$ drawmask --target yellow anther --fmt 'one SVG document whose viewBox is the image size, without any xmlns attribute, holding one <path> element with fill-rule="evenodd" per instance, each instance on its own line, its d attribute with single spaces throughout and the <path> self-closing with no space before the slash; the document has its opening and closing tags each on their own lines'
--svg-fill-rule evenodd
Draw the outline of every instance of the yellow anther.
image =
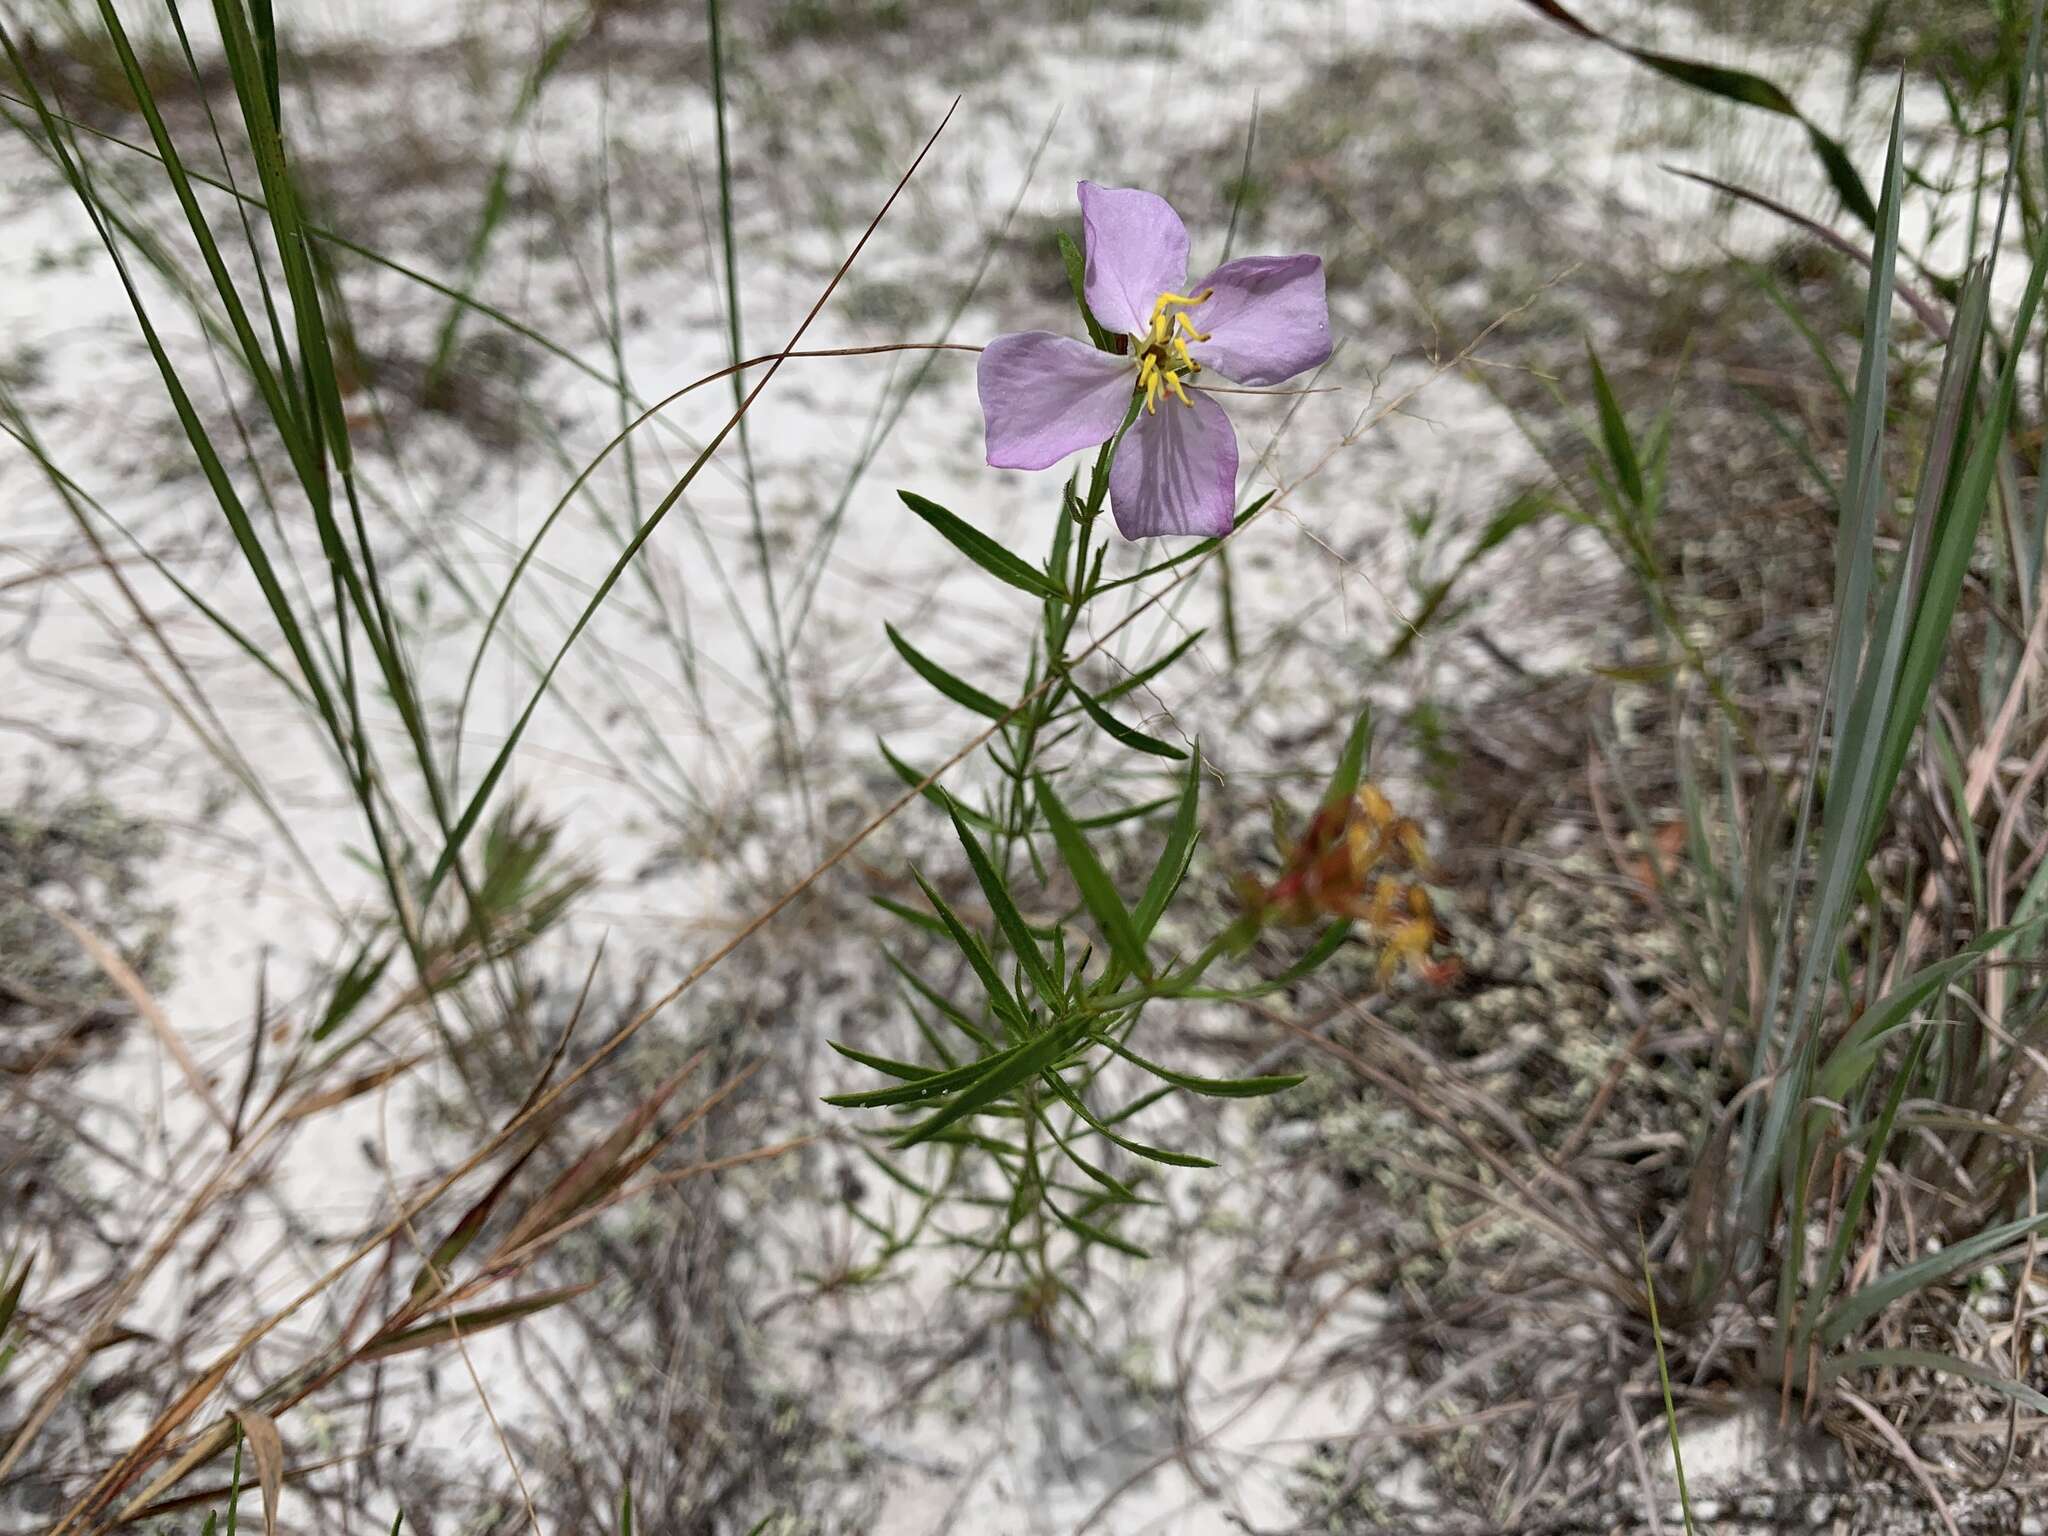
<svg viewBox="0 0 2048 1536">
<path fill-rule="evenodd" d="M 1177 336 L 1172 339 L 1172 345 L 1187 372 L 1199 372 L 1199 364 L 1191 357 L 1186 342 L 1183 338 Z"/>
<path fill-rule="evenodd" d="M 1188 318 L 1184 311 L 1175 313 L 1174 319 L 1185 332 L 1187 336 L 1197 342 L 1210 340 L 1210 334 L 1197 329 Z"/>
<path fill-rule="evenodd" d="M 1163 378 L 1166 386 L 1182 404 L 1191 407 L 1192 403 L 1181 384 L 1179 375 L 1176 371 L 1168 370 L 1163 373 Z"/>
</svg>

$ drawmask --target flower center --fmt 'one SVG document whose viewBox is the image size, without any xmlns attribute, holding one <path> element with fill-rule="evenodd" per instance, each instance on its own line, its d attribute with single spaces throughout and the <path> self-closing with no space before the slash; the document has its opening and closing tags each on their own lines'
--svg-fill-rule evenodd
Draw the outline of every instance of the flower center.
<svg viewBox="0 0 2048 1536">
<path fill-rule="evenodd" d="M 1155 413 L 1160 396 L 1169 395 L 1190 408 L 1192 403 L 1183 386 L 1182 378 L 1202 371 L 1187 349 L 1189 340 L 1200 342 L 1209 339 L 1208 333 L 1197 330 L 1186 312 L 1206 302 L 1214 290 L 1206 289 L 1194 296 L 1163 292 L 1157 297 L 1139 355 L 1137 388 L 1143 394 L 1146 411 Z"/>
</svg>

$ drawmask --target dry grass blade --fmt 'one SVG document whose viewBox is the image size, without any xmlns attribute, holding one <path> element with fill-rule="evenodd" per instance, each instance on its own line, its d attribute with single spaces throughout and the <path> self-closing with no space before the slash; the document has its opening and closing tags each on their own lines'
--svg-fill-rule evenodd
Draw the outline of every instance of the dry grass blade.
<svg viewBox="0 0 2048 1536">
<path fill-rule="evenodd" d="M 1716 177 L 1674 166 L 1666 166 L 1669 172 L 1765 210 L 1785 220 L 1868 269 L 1872 266 L 1871 254 L 1823 223 L 1808 217 L 1772 198 Z M 1935 302 L 1894 274 L 1894 291 L 1932 335 L 1945 342 L 1950 334 L 1949 321 Z"/>
<path fill-rule="evenodd" d="M 629 1171 L 624 1165 L 630 1149 L 702 1061 L 705 1053 L 700 1050 L 642 1101 L 621 1125 L 590 1147 L 520 1219 L 502 1246 L 514 1248 L 622 1180 Z"/>
<path fill-rule="evenodd" d="M 255 1466 L 263 1504 L 266 1536 L 274 1536 L 277 1531 L 277 1510 L 285 1473 L 284 1453 L 280 1434 L 274 1420 L 265 1413 L 244 1408 L 233 1416 L 240 1425 Z"/>
<path fill-rule="evenodd" d="M 529 1317 L 589 1292 L 598 1282 L 594 1281 L 554 1288 L 532 1296 L 456 1314 L 369 1341 L 355 1356 L 360 1360 L 379 1360 L 466 1337 L 489 1329 Z"/>
<path fill-rule="evenodd" d="M 1926 1492 L 1933 1508 L 1949 1536 L 1962 1536 L 1937 1482 L 1923 1460 L 1915 1453 L 1899 1429 L 1873 1405 L 1857 1394 L 1844 1388 L 1837 1388 L 1837 1396 L 1867 1420 L 1892 1452 Z"/>
<path fill-rule="evenodd" d="M 232 1122 L 183 1039 L 134 969 L 107 943 L 67 913 L 39 902 L 40 910 L 62 927 L 100 968 L 143 1017 L 176 1064 L 187 1085 L 223 1131 L 233 1138 Z"/>
<path fill-rule="evenodd" d="M 372 1092 L 404 1076 L 429 1058 L 424 1054 L 415 1054 L 366 1072 L 331 1088 L 309 1092 L 280 1112 L 279 1120 L 288 1122 L 314 1115 Z"/>
</svg>

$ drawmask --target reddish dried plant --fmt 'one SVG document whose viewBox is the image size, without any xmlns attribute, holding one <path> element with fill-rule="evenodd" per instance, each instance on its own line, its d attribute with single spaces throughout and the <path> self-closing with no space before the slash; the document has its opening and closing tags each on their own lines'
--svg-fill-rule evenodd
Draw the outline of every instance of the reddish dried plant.
<svg viewBox="0 0 2048 1536">
<path fill-rule="evenodd" d="M 1444 985 L 1458 973 L 1455 958 L 1431 958 L 1444 937 L 1423 881 L 1430 866 L 1420 826 L 1398 814 L 1384 793 L 1367 783 L 1350 796 L 1326 803 L 1286 854 L 1282 874 L 1268 887 L 1247 879 L 1244 892 L 1250 913 L 1258 923 L 1306 924 L 1347 918 L 1363 927 L 1380 945 L 1379 976 L 1384 983 L 1404 966 L 1431 985 Z"/>
</svg>

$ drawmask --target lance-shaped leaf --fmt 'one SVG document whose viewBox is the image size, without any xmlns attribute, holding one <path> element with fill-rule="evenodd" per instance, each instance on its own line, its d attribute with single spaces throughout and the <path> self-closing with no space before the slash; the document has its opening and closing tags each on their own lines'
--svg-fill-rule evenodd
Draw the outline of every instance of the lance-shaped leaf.
<svg viewBox="0 0 2048 1536">
<path fill-rule="evenodd" d="M 997 1012 L 1015 1027 L 1022 1029 L 1028 1012 L 1002 979 L 981 939 L 965 925 L 919 871 L 913 868 L 912 876 L 946 928 L 949 936 L 975 973 Z"/>
<path fill-rule="evenodd" d="M 885 624 L 884 628 L 892 644 L 907 663 L 939 692 L 956 703 L 988 718 L 1001 720 L 1011 712 L 1010 708 L 970 685 L 938 665 L 913 646 L 891 625 Z"/>
<path fill-rule="evenodd" d="M 1556 0 L 1524 0 L 1530 6 L 1584 39 L 1609 46 L 1660 74 L 1707 93 L 1791 119 L 1802 126 L 1833 187 L 1851 213 L 1868 228 L 1877 228 L 1878 212 L 1844 147 L 1806 117 L 1784 90 L 1768 80 L 1750 72 L 1631 46 L 1593 28 Z"/>
<path fill-rule="evenodd" d="M 1063 589 L 1039 571 L 947 509 L 913 492 L 899 489 L 898 495 L 905 505 L 961 553 L 991 575 L 1013 587 L 1039 597 L 1065 597 Z"/>
<path fill-rule="evenodd" d="M 890 768 L 907 787 L 918 791 L 923 797 L 942 808 L 955 810 L 972 825 L 989 832 L 1001 832 L 1001 828 L 987 817 L 954 799 L 931 778 L 895 754 L 881 737 L 876 737 L 876 745 Z"/>
<path fill-rule="evenodd" d="M 1135 913 L 1134 928 L 1141 941 L 1149 938 L 1185 875 L 1192 852 L 1198 827 L 1201 759 L 1199 742 L 1189 761 L 1178 806 L 1166 840 Z"/>
<path fill-rule="evenodd" d="M 1369 706 L 1362 709 L 1355 720 L 1322 803 L 1326 807 L 1337 805 L 1352 797 L 1363 779 L 1372 743 L 1371 713 Z"/>
<path fill-rule="evenodd" d="M 1094 1114 L 1079 1094 L 1055 1070 L 1047 1069 L 1044 1078 L 1055 1091 L 1094 1131 L 1121 1148 L 1145 1159 L 1173 1166 L 1193 1168 L 1208 1168 L 1216 1166 L 1213 1161 L 1193 1154 L 1185 1154 L 1139 1142 L 1125 1137 L 1113 1130 L 1109 1124 Z"/>
<path fill-rule="evenodd" d="M 1088 694 L 1069 673 L 1067 682 L 1083 710 L 1096 725 L 1121 744 L 1136 751 L 1173 760 L 1183 760 L 1188 755 L 1185 751 L 1125 724 Z"/>
<path fill-rule="evenodd" d="M 1116 959 L 1132 974 L 1149 978 L 1150 966 L 1133 919 L 1087 840 L 1045 777 L 1034 775 L 1034 786 L 1040 809 L 1045 816 L 1063 860 L 1081 892 L 1082 898 Z"/>
<path fill-rule="evenodd" d="M 1172 666 L 1206 634 L 1206 629 L 1195 629 L 1159 658 L 1122 679 L 1096 696 L 1096 702 L 1104 706 L 1125 694 L 1143 686 Z"/>
<path fill-rule="evenodd" d="M 893 1144 L 900 1150 L 930 1139 L 963 1118 L 992 1106 L 1021 1083 L 1063 1059 L 1084 1034 L 1085 1020 L 1079 1020 L 1049 1029 L 999 1057 L 977 1064 L 985 1069 L 976 1080 L 959 1091 L 942 1109 L 899 1136 Z"/>
<path fill-rule="evenodd" d="M 1040 998 L 1049 1000 L 1058 996 L 1060 990 L 1035 939 L 1017 908 L 1005 883 L 975 836 L 949 801 L 948 808 L 956 834 L 967 856 L 971 868 L 1005 937 L 1022 964 Z"/>
<path fill-rule="evenodd" d="M 1108 1034 L 1097 1034 L 1098 1038 L 1115 1053 L 1164 1082 L 1202 1096 L 1224 1098 L 1245 1098 L 1265 1096 L 1285 1090 L 1304 1081 L 1304 1074 L 1267 1075 L 1232 1079 L 1210 1078 L 1177 1072 L 1138 1054 Z"/>
<path fill-rule="evenodd" d="M 1644 502 L 1644 483 L 1642 471 L 1626 421 L 1601 362 L 1589 341 L 1587 347 L 1587 356 L 1591 369 L 1602 440 L 1619 488 L 1633 510 Z"/>
</svg>

